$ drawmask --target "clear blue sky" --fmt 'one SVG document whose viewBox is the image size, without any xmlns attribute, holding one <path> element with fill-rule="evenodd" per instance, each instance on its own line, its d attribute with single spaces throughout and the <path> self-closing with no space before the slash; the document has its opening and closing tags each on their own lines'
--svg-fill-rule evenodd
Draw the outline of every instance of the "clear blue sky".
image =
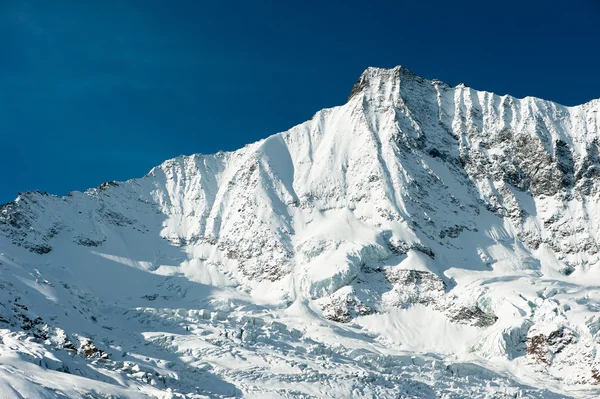
<svg viewBox="0 0 600 399">
<path fill-rule="evenodd" d="M 532 95 L 574 106 L 600 96 L 600 6 L 596 0 L 566 1 L 505 0 L 500 2 L 472 1 L 283 1 L 23 0 L 0 0 L 0 203 L 13 200 L 19 191 L 36 189 L 62 195 L 72 189 L 83 190 L 109 180 L 123 180 L 144 175 L 151 167 L 180 154 L 205 153 L 235 149 L 309 119 L 319 109 L 344 103 L 354 82 L 366 67 L 403 65 L 421 76 L 439 79 L 453 85 L 463 82 L 472 87 L 520 97 Z"/>
</svg>

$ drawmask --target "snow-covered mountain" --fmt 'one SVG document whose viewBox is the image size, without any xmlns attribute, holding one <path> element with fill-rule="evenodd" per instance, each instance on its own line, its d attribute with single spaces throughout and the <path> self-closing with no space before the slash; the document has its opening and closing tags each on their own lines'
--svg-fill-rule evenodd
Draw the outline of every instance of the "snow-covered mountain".
<svg viewBox="0 0 600 399">
<path fill-rule="evenodd" d="M 600 99 L 573 108 L 534 98 L 517 99 L 424 79 L 401 67 L 390 69 L 367 68 L 353 88 L 345 105 L 320 111 L 309 121 L 234 152 L 179 157 L 165 162 L 142 177 L 60 197 L 30 191 L 0 208 L 0 397 L 381 397 L 448 398 L 471 397 L 598 397 L 600 393 L 600 256 Z"/>
</svg>

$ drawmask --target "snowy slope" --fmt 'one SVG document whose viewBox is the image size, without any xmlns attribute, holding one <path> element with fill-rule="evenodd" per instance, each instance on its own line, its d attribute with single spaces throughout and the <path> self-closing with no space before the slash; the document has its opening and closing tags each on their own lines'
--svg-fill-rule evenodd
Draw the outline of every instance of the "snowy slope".
<svg viewBox="0 0 600 399">
<path fill-rule="evenodd" d="M 319 111 L 310 121 L 231 153 L 184 156 L 164 162 L 144 177 L 60 197 L 27 192 L 0 208 L 0 396 L 5 397 L 267 397 L 595 397 L 600 396 L 600 360 L 597 355 L 600 326 L 599 201 L 600 99 L 572 108 L 533 98 L 518 99 L 423 79 L 402 67 L 391 69 L 367 68 L 344 106 Z"/>
</svg>

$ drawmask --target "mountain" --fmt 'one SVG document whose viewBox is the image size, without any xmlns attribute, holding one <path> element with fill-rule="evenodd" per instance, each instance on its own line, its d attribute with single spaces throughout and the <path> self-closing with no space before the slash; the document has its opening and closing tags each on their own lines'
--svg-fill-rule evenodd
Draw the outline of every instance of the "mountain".
<svg viewBox="0 0 600 399">
<path fill-rule="evenodd" d="M 503 398 L 598 397 L 600 393 L 600 263 L 598 242 L 600 234 L 600 99 L 573 108 L 534 98 L 519 99 L 424 79 L 401 67 L 391 69 L 369 68 L 360 76 L 345 105 L 317 112 L 311 120 L 234 152 L 177 157 L 154 168 L 146 176 L 60 197 L 28 191 L 0 208 L 0 391 L 7 397 L 318 397 Z"/>
</svg>

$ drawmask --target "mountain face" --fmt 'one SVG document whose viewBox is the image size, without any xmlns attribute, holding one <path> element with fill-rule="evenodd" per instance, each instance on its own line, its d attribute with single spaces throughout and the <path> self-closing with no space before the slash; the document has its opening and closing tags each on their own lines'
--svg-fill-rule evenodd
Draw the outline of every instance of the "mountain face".
<svg viewBox="0 0 600 399">
<path fill-rule="evenodd" d="M 390 69 L 368 68 L 355 84 L 345 105 L 317 112 L 311 120 L 234 152 L 179 157 L 165 162 L 142 177 L 60 197 L 28 191 L 0 209 L 0 390 L 7 397 L 365 397 L 598 397 L 600 393 L 600 316 L 600 221 L 600 99 L 572 108 L 534 98 L 517 99 L 424 79 L 401 67 Z"/>
</svg>

